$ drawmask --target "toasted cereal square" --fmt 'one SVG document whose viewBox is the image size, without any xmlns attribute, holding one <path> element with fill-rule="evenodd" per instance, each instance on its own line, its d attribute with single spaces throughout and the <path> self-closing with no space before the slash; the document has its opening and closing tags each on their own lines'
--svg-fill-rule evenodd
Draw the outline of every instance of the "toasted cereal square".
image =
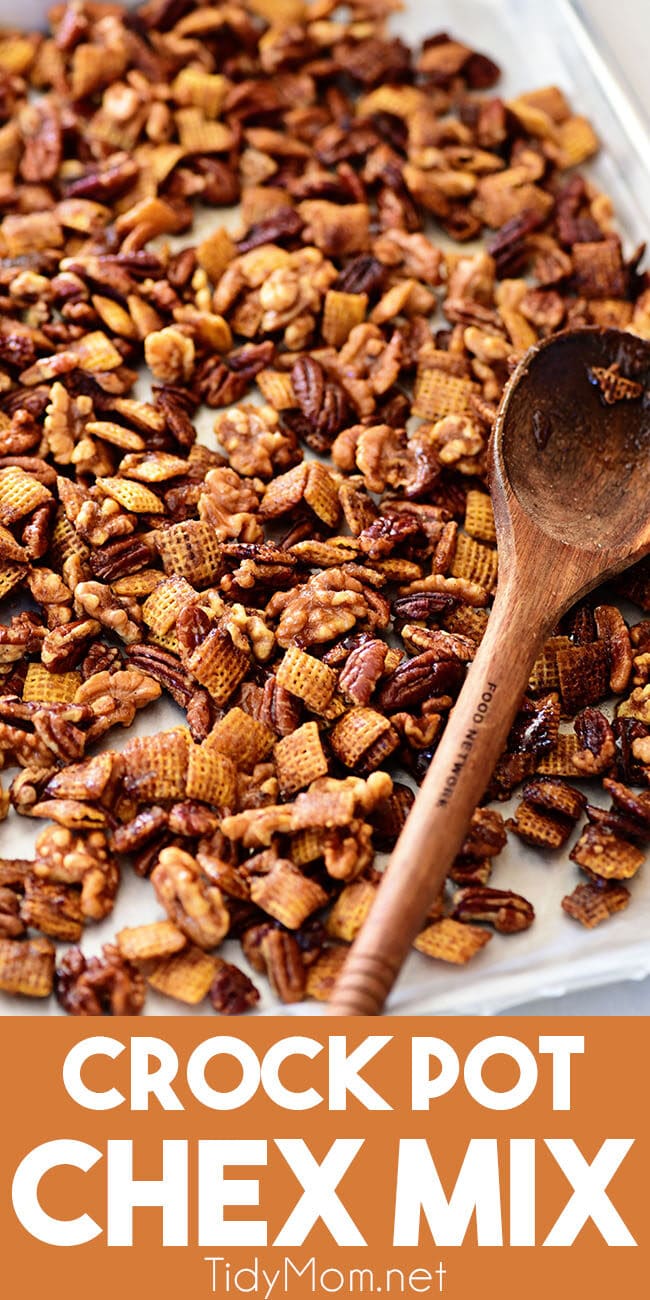
<svg viewBox="0 0 650 1300">
<path fill-rule="evenodd" d="M 0 939 L 0 990 L 8 993 L 41 998 L 47 997 L 52 993 L 54 976 L 55 950 L 50 940 L 38 938 L 33 940 Z"/>
<path fill-rule="evenodd" d="M 260 507 L 260 517 L 265 519 L 278 517 L 296 508 L 303 498 L 309 471 L 309 465 L 305 460 L 291 469 L 273 478 L 266 488 Z"/>
<path fill-rule="evenodd" d="M 236 246 L 226 228 L 222 226 L 212 231 L 196 248 L 197 264 L 205 271 L 212 282 L 216 284 L 223 272 L 236 255 Z"/>
<path fill-rule="evenodd" d="M 171 630 L 165 633 L 159 633 L 151 629 L 149 636 L 150 641 L 180 658 L 181 649 L 179 640 L 175 630 Z"/>
<path fill-rule="evenodd" d="M 392 755 L 399 744 L 399 734 L 393 726 L 387 730 L 375 740 L 365 752 L 360 763 L 360 769 L 364 774 L 376 771 Z"/>
<path fill-rule="evenodd" d="M 277 859 L 270 871 L 266 874 L 251 877 L 251 900 L 258 906 L 290 930 L 297 930 L 308 917 L 327 902 L 328 895 L 317 882 L 308 878 L 286 859 Z"/>
<path fill-rule="evenodd" d="M 40 506 L 52 500 L 52 494 L 37 478 L 16 466 L 10 466 L 0 470 L 0 523 L 9 527 L 31 513 Z"/>
<path fill-rule="evenodd" d="M 585 645 L 573 645 L 557 650 L 558 678 L 564 715 L 572 717 L 586 707 L 597 703 L 609 695 L 609 655 L 606 641 L 602 640 L 589 643 Z"/>
<path fill-rule="evenodd" d="M 164 512 L 164 504 L 159 497 L 142 483 L 125 478 L 113 477 L 106 477 L 96 479 L 96 487 L 116 501 L 126 510 L 137 514 L 142 513 L 150 513 L 155 514 Z"/>
<path fill-rule="evenodd" d="M 464 965 L 484 947 L 493 938 L 489 931 L 480 927 L 456 921 L 448 916 L 432 923 L 419 934 L 414 942 L 414 947 L 420 952 L 429 957 L 445 961 L 452 964 Z"/>
<path fill-rule="evenodd" d="M 588 119 L 582 116 L 576 115 L 570 117 L 559 126 L 559 139 L 561 166 L 566 169 L 572 168 L 580 165 L 599 150 L 599 141 Z"/>
<path fill-rule="evenodd" d="M 52 557 L 61 568 L 67 559 L 78 557 L 82 560 L 87 560 L 89 555 L 89 548 L 81 539 L 62 508 L 57 513 L 56 520 L 52 532 L 50 546 L 50 553 Z"/>
<path fill-rule="evenodd" d="M 593 366 L 590 371 L 593 382 L 595 381 L 600 391 L 603 402 L 607 405 L 613 405 L 621 401 L 635 400 L 643 395 L 643 385 L 622 375 L 617 362 L 606 368 Z"/>
<path fill-rule="evenodd" d="M 573 763 L 573 758 L 578 751 L 579 747 L 577 738 L 574 733 L 560 733 L 554 748 L 537 761 L 536 770 L 541 775 L 576 778 L 578 774 Z"/>
<path fill-rule="evenodd" d="M 568 818 L 575 823 L 585 808 L 587 800 L 583 792 L 563 781 L 548 779 L 528 782 L 524 787 L 523 794 L 528 803 L 547 812 Z"/>
<path fill-rule="evenodd" d="M 624 298 L 626 294 L 626 272 L 620 240 L 615 236 L 592 242 L 577 242 L 572 245 L 571 254 L 573 262 L 576 290 L 579 295 L 588 298 Z"/>
<path fill-rule="evenodd" d="M 286 651 L 277 669 L 276 678 L 278 684 L 295 696 L 302 700 L 310 711 L 321 713 L 329 704 L 333 697 L 337 681 L 337 674 L 324 663 L 292 644 Z"/>
<path fill-rule="evenodd" d="M 518 98 L 507 101 L 507 108 L 517 119 L 520 126 L 528 135 L 555 142 L 557 138 L 556 125 L 546 110 L 539 102 L 533 103 L 523 98 Z"/>
<path fill-rule="evenodd" d="M 571 859 L 590 873 L 606 880 L 611 879 L 621 880 L 633 877 L 644 863 L 645 853 L 640 847 L 623 838 L 607 827 L 596 823 L 588 823 L 584 828 L 580 837 L 569 855 Z"/>
<path fill-rule="evenodd" d="M 81 675 L 75 671 L 57 673 L 51 672 L 42 664 L 31 663 L 28 667 L 23 689 L 23 699 L 27 702 L 42 702 L 46 703 L 67 702 L 73 701 L 82 680 Z"/>
<path fill-rule="evenodd" d="M 457 414 L 461 415 L 471 413 L 470 400 L 471 394 L 478 391 L 477 386 L 469 379 L 457 376 L 442 370 L 420 365 L 416 378 L 412 414 L 426 420 L 437 420 L 447 415 Z"/>
<path fill-rule="evenodd" d="M 561 89 L 554 85 L 548 85 L 523 94 L 519 96 L 519 102 L 541 110 L 557 124 L 564 122 L 570 117 L 570 108 L 565 96 Z"/>
<path fill-rule="evenodd" d="M 633 305 L 630 301 L 613 298 L 604 298 L 599 300 L 591 299 L 589 305 L 589 317 L 591 322 L 604 328 L 615 328 L 623 330 L 630 328 L 635 314 Z"/>
<path fill-rule="evenodd" d="M 310 461 L 308 467 L 303 498 L 317 516 L 329 527 L 333 528 L 338 522 L 341 512 L 337 484 L 331 473 L 319 461 Z"/>
<path fill-rule="evenodd" d="M 136 452 L 144 449 L 144 441 L 140 434 L 111 421 L 90 420 L 86 426 L 86 434 L 124 450 Z M 135 331 L 130 316 L 112 300 L 93 295 L 92 304 L 108 325 L 117 332 L 133 337 Z"/>
<path fill-rule="evenodd" d="M 323 856 L 324 849 L 322 832 L 318 829 L 306 828 L 292 835 L 289 852 L 291 861 L 298 867 L 317 861 Z"/>
<path fill-rule="evenodd" d="M 515 816 L 506 823 L 509 829 L 525 843 L 533 847 L 555 850 L 563 846 L 569 837 L 574 823 L 571 819 L 558 816 L 553 816 L 541 811 L 526 800 L 523 800 L 515 811 Z"/>
<path fill-rule="evenodd" d="M 174 80 L 170 88 L 172 96 L 177 104 L 194 106 L 202 110 L 207 118 L 213 119 L 219 116 L 230 84 L 224 75 L 208 73 L 192 67 L 183 67 Z"/>
<path fill-rule="evenodd" d="M 140 801 L 171 800 L 183 800 L 186 796 L 188 754 L 190 743 L 189 734 L 185 728 L 177 728 L 150 736 L 135 737 L 125 744 L 122 755 L 125 766 L 125 783 L 127 791 L 134 793 Z"/>
<path fill-rule="evenodd" d="M 235 763 L 224 754 L 213 748 L 191 744 L 188 749 L 188 760 L 186 784 L 187 799 L 193 799 L 223 808 L 235 809 L 237 794 L 237 769 Z"/>
<path fill-rule="evenodd" d="M 330 289 L 326 292 L 323 313 L 322 334 L 326 343 L 338 349 L 346 342 L 352 329 L 365 319 L 368 302 L 368 296 L 364 293 L 351 293 Z"/>
<path fill-rule="evenodd" d="M 27 567 L 16 564 L 9 564 L 4 567 L 0 573 L 0 600 L 4 599 L 8 595 L 25 580 L 27 573 Z"/>
<path fill-rule="evenodd" d="M 496 543 L 496 533 L 494 515 L 491 500 L 488 494 L 472 488 L 467 494 L 464 525 L 466 533 L 471 537 L 479 541 L 490 543 Z"/>
<path fill-rule="evenodd" d="M 220 575 L 222 549 L 212 524 L 198 520 L 185 520 L 158 532 L 155 539 L 165 572 L 169 576 L 177 576 L 190 582 L 193 588 L 199 590 L 215 583 Z"/>
<path fill-rule="evenodd" d="M 527 210 L 542 218 L 546 217 L 553 205 L 553 197 L 540 187 L 531 182 L 522 182 L 519 169 L 509 168 L 507 170 L 479 178 L 477 189 L 477 197 L 472 205 L 476 212 L 487 225 L 497 230 L 512 218 L 518 217 Z"/>
<path fill-rule="evenodd" d="M 332 946 L 325 949 L 308 969 L 306 983 L 306 992 L 307 996 L 316 1000 L 326 1002 L 331 999 L 337 981 L 347 957 L 347 949 L 343 946 Z"/>
<path fill-rule="evenodd" d="M 345 887 L 334 904 L 327 921 L 327 931 L 331 937 L 347 943 L 351 943 L 363 925 L 375 899 L 378 887 L 369 880 L 358 879 Z"/>
<path fill-rule="evenodd" d="M 588 881 L 577 885 L 571 894 L 564 897 L 562 901 L 562 908 L 571 917 L 589 929 L 594 928 L 628 906 L 631 894 L 625 885 L 612 883 L 604 885 Z"/>
<path fill-rule="evenodd" d="M 299 794 L 292 806 L 291 819 L 291 831 L 307 829 L 330 829 L 349 825 L 355 815 L 356 796 L 353 790 L 338 783 L 338 789 L 320 789 L 316 787 Z"/>
<path fill-rule="evenodd" d="M 292 383 L 290 373 L 272 369 L 264 369 L 256 377 L 256 382 L 265 400 L 278 411 L 295 409 L 298 405 Z"/>
<path fill-rule="evenodd" d="M 399 745 L 399 735 L 388 719 L 384 715 L 368 707 L 358 706 L 349 710 L 336 724 L 330 734 L 330 744 L 337 757 L 348 768 L 353 769 L 360 764 L 365 769 L 368 756 L 381 738 L 384 742 L 379 762 L 373 762 L 372 766 L 377 766 Z"/>
<path fill-rule="evenodd" d="M 451 567 L 451 576 L 477 583 L 491 593 L 497 585 L 497 549 L 483 545 L 462 533 L 458 533 L 455 555 Z"/>
<path fill-rule="evenodd" d="M 207 995 L 213 980 L 219 968 L 219 959 L 212 957 L 197 947 L 191 946 L 184 950 L 156 960 L 146 974 L 147 982 L 158 992 L 189 1005 L 198 1005 Z"/>
<path fill-rule="evenodd" d="M 305 787 L 318 778 L 328 774 L 328 762 L 322 747 L 318 724 L 314 721 L 309 721 L 275 743 L 273 756 L 281 791 L 285 797 Z"/>
<path fill-rule="evenodd" d="M 485 609 L 475 608 L 468 605 L 461 605 L 444 616 L 443 623 L 445 629 L 456 634 L 469 637 L 478 645 L 484 636 L 487 626 L 488 614 Z"/>
<path fill-rule="evenodd" d="M 177 952 L 186 947 L 187 943 L 186 937 L 169 919 L 134 927 L 125 927 L 116 934 L 116 943 L 123 958 L 136 963 L 165 957 Z"/>
<path fill-rule="evenodd" d="M 345 713 L 347 705 L 342 696 L 336 693 L 325 708 L 320 711 L 319 715 L 325 722 L 331 722 Z"/>
<path fill-rule="evenodd" d="M 180 457 L 168 452 L 145 452 L 137 454 L 126 456 L 122 462 L 122 469 L 125 473 L 128 467 L 129 478 L 146 483 L 152 483 L 165 484 L 172 479 L 182 476 L 187 472 L 187 461 Z M 158 539 L 154 536 L 154 541 Z"/>
<path fill-rule="evenodd" d="M 176 575 L 162 579 L 145 601 L 142 610 L 145 623 L 158 635 L 164 635 L 174 628 L 181 610 L 196 599 L 196 590 L 181 576 Z"/>
<path fill-rule="evenodd" d="M 174 115 L 181 145 L 188 154 L 206 154 L 222 152 L 229 149 L 233 142 L 233 133 L 225 123 L 208 120 L 200 108 L 188 107 L 177 110 Z"/>
<path fill-rule="evenodd" d="M 251 772 L 257 764 L 265 759 L 272 749 L 276 739 L 275 733 L 260 720 L 247 713 L 237 705 L 228 711 L 214 726 L 203 743 L 205 750 L 214 749 L 219 752 L 236 758 L 237 767 L 242 771 Z"/>
<path fill-rule="evenodd" d="M 572 644 L 568 637 L 558 636 L 549 638 L 545 643 L 533 666 L 529 682 L 529 690 L 535 694 L 559 690 L 559 676 L 557 660 L 558 650 L 568 649 Z"/>
<path fill-rule="evenodd" d="M 233 642 L 229 633 L 224 629 L 216 627 L 211 630 L 205 640 L 198 645 L 187 658 L 186 666 L 209 692 L 217 706 L 225 704 L 244 678 L 249 668 L 250 657 Z"/>
<path fill-rule="evenodd" d="M 325 568 L 337 566 L 355 561 L 357 557 L 357 549 L 351 541 L 348 545 L 348 539 L 341 540 L 337 538 L 326 542 L 320 542 L 312 540 L 305 540 L 294 544 L 291 548 L 291 554 L 297 557 L 301 563 L 313 567 Z"/>
</svg>

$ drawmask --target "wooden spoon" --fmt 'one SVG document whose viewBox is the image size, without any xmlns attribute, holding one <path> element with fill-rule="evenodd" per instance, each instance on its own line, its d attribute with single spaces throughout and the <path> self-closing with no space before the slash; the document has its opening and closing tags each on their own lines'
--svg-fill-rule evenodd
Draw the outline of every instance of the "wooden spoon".
<svg viewBox="0 0 650 1300">
<path fill-rule="evenodd" d="M 463 842 L 472 814 L 488 785 L 524 693 L 535 658 L 562 614 L 589 590 L 642 558 L 650 549 L 650 343 L 614 329 L 587 328 L 554 336 L 528 352 L 506 386 L 491 445 L 491 485 L 499 554 L 499 583 L 488 627 L 423 784 L 396 847 L 370 913 L 347 958 L 327 1012 L 333 1015 L 378 1014 Z M 606 404 L 593 371 L 612 367 L 644 388 L 638 397 Z"/>
</svg>

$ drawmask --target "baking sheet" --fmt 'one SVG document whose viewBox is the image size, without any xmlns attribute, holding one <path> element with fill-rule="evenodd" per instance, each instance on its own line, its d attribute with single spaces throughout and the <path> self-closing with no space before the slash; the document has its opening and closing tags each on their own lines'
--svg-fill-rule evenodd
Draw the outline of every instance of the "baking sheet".
<svg viewBox="0 0 650 1300">
<path fill-rule="evenodd" d="M 578 868 L 568 860 L 568 852 L 579 831 L 558 855 L 529 849 L 512 837 L 496 862 L 491 884 L 520 892 L 533 902 L 538 916 L 531 930 L 521 935 L 497 936 L 466 968 L 453 968 L 412 953 L 387 1008 L 394 1014 L 489 1014 L 530 1000 L 650 974 L 650 866 L 646 865 L 633 883 L 631 908 L 590 933 L 563 914 L 560 905 L 563 895 L 571 891 L 579 878 Z M 569 0 L 485 0 L 407 0 L 408 11 L 394 18 L 394 30 L 414 44 L 425 35 L 444 29 L 492 55 L 504 69 L 502 93 L 508 95 L 555 81 L 570 95 L 574 108 L 590 117 L 603 141 L 603 153 L 590 170 L 596 181 L 612 196 L 623 232 L 630 248 L 644 238 L 650 206 L 650 171 L 644 161 L 649 149 L 645 129 L 583 29 Z M 162 915 L 150 885 L 126 871 L 113 914 L 104 922 L 85 931 L 84 951 L 94 954 L 122 927 L 156 919 Z M 34 840 L 44 824 L 13 816 L 0 827 L 0 856 L 32 857 Z M 130 731 L 106 737 L 106 747 L 120 748 L 127 737 L 177 725 L 183 715 L 166 698 L 139 716 Z M 0 1014 L 64 1014 L 53 999 L 43 1003 L 0 995 Z M 312 1002 L 289 1007 L 279 1005 L 262 979 L 263 995 L 258 1014 L 322 1014 L 322 1005 Z M 145 1010 L 148 1015 L 185 1015 L 188 1009 L 149 990 Z M 200 440 L 214 446 L 213 412 L 203 411 L 198 422 Z M 222 212 L 202 213 L 197 230 L 223 223 Z M 245 966 L 239 945 L 224 943 L 221 953 Z M 190 1014 L 214 1014 L 208 1002 Z M 588 795 L 596 802 L 605 802 L 596 786 Z M 507 817 L 516 803 L 496 805 Z M 7 4 L 5 21 L 16 23 L 15 15 Z"/>
</svg>

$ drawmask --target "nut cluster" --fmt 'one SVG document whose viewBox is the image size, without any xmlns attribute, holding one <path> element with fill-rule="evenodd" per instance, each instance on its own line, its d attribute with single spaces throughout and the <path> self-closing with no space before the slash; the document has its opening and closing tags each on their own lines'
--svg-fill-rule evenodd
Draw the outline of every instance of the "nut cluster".
<svg viewBox="0 0 650 1300">
<path fill-rule="evenodd" d="M 0 591 L 7 613 L 0 627 L 0 754 L 3 767 L 18 767 L 0 811 L 46 820 L 33 860 L 0 860 L 0 990 L 58 1000 L 71 1014 L 138 1014 L 148 985 L 193 1007 L 208 996 L 218 1013 L 241 1013 L 260 998 L 255 983 L 216 951 L 228 935 L 283 1002 L 328 997 L 347 948 L 370 910 L 379 880 L 374 855 L 393 847 L 414 797 L 399 773 L 422 779 L 486 626 L 497 576 L 494 522 L 485 482 L 486 446 L 505 381 L 526 348 L 559 329 L 587 324 L 618 327 L 650 338 L 650 288 L 638 254 L 625 257 L 608 198 L 576 171 L 599 147 L 592 127 L 553 85 L 503 100 L 493 61 L 441 32 L 413 52 L 388 30 L 391 0 L 248 0 L 209 8 L 188 0 L 150 0 L 135 13 L 93 0 L 71 0 L 50 10 L 50 35 L 0 32 Z M 650 830 L 650 621 L 628 627 L 609 592 L 575 608 L 544 647 L 487 796 L 498 801 L 526 782 L 509 830 L 532 846 L 560 850 L 584 813 L 588 820 L 570 854 L 586 878 L 562 906 L 589 927 L 625 906 Z M 527 899 L 488 880 L 508 832 L 498 811 L 482 806 L 416 947 L 430 957 L 463 964 L 492 937 L 526 930 L 535 916 Z M 98 957 L 76 947 L 86 928 L 111 913 L 124 869 L 151 879 L 152 920 L 120 932 Z M 180 709 L 178 727 L 106 746 L 164 691 Z M 593 373 L 604 403 L 644 400 L 636 381 L 613 371 Z M 650 570 L 641 564 L 619 584 L 619 593 L 650 611 Z M 613 808 L 591 807 L 572 781 L 602 778 Z M 202 405 L 216 410 L 212 445 L 197 441 L 194 416 Z M 213 212 L 208 235 L 192 242 L 195 204 Z M 613 722 L 597 707 L 610 695 L 619 697 Z M 237 230 L 217 213 L 238 203 Z M 75 945 L 57 959 L 55 941 Z"/>
</svg>

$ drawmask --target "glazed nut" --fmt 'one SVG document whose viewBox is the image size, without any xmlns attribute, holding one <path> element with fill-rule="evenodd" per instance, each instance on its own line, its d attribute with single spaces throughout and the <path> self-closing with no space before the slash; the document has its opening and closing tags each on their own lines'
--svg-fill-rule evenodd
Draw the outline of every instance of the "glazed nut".
<svg viewBox="0 0 650 1300">
<path fill-rule="evenodd" d="M 340 691 L 354 704 L 360 706 L 367 705 L 379 680 L 383 674 L 387 655 L 387 648 L 384 642 L 379 640 L 371 640 L 353 649 L 347 658 L 338 683 Z"/>
<path fill-rule="evenodd" d="M 202 876 L 198 863 L 191 855 L 177 848 L 167 848 L 162 850 L 151 877 L 157 897 L 168 914 L 169 918 L 188 939 L 197 946 L 207 950 L 217 947 L 226 935 L 230 921 L 220 890 L 206 881 Z"/>
<path fill-rule="evenodd" d="M 500 890 L 488 887 L 470 886 L 459 890 L 453 896 L 451 916 L 456 920 L 464 922 L 481 922 L 493 925 L 495 930 L 502 934 L 516 933 L 529 928 L 534 919 L 534 908 L 524 897 L 508 890 Z"/>
<path fill-rule="evenodd" d="M 64 826 L 49 826 L 37 836 L 35 847 L 36 857 L 34 865 L 34 875 L 44 881 L 68 885 L 81 884 L 87 873 L 93 871 L 106 872 L 109 864 L 107 839 L 103 831 L 94 830 L 87 834 L 80 834 Z"/>
<path fill-rule="evenodd" d="M 614 735 L 609 721 L 601 711 L 594 708 L 586 708 L 574 719 L 574 728 L 579 747 L 572 759 L 575 770 L 581 775 L 598 775 L 608 770 L 615 760 L 616 750 Z"/>
<path fill-rule="evenodd" d="M 174 326 L 167 326 L 161 330 L 150 333 L 145 340 L 145 359 L 155 379 L 167 384 L 186 383 L 192 375 L 195 357 L 194 343 L 190 337 Z"/>
<path fill-rule="evenodd" d="M 273 990 L 285 1005 L 300 1002 L 304 996 L 306 984 L 306 970 L 300 946 L 294 935 L 274 927 L 266 927 L 259 943 L 259 954 Z"/>
<path fill-rule="evenodd" d="M 55 973 L 55 991 L 57 999 L 69 1015 L 137 1015 L 143 1008 L 145 997 L 145 981 L 140 972 L 122 957 L 114 945 L 104 945 L 100 956 L 86 958 L 78 948 L 68 949 Z"/>
<path fill-rule="evenodd" d="M 215 958 L 216 969 L 209 991 L 210 1002 L 217 1013 L 228 1015 L 240 1015 L 252 1008 L 259 1002 L 260 995 L 258 989 L 246 974 L 234 964 Z"/>
</svg>

